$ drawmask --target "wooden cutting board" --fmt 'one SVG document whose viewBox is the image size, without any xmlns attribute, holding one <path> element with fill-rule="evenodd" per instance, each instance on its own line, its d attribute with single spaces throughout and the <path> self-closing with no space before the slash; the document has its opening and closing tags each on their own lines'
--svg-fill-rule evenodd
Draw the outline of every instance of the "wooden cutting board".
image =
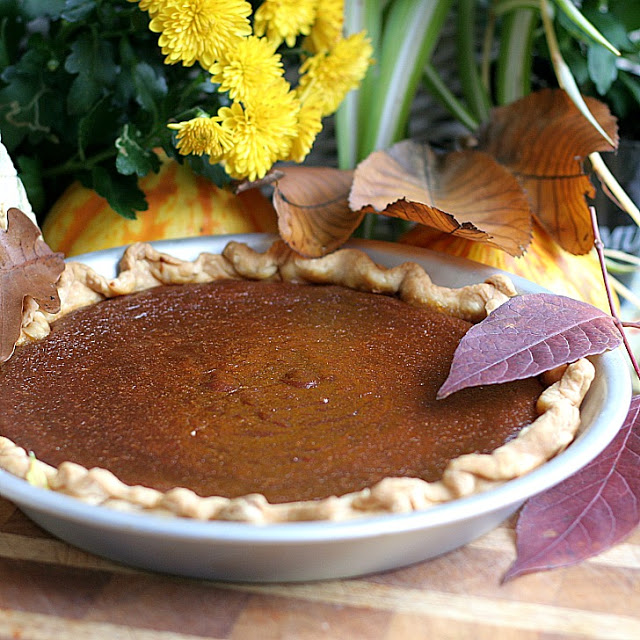
<svg viewBox="0 0 640 640">
<path fill-rule="evenodd" d="M 258 640 L 282 639 L 301 640 L 332 638 L 351 640 L 471 639 L 476 640 L 588 638 L 640 640 L 640 530 L 611 551 L 576 567 L 529 575 L 501 585 L 501 577 L 515 557 L 513 520 L 457 551 L 408 568 L 362 578 L 298 584 L 228 584 L 158 575 L 121 566 L 74 548 L 54 538 L 33 524 L 11 503 L 0 498 L 0 639 L 55 640 L 95 638 L 101 640 L 192 640 L 199 638 Z"/>
</svg>

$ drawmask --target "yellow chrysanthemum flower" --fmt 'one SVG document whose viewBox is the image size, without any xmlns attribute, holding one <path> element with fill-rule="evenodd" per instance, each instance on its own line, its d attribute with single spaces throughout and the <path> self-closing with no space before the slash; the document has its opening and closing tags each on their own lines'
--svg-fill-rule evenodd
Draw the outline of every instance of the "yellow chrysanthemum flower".
<svg viewBox="0 0 640 640">
<path fill-rule="evenodd" d="M 157 3 L 149 3 L 149 10 L 154 12 L 149 28 L 160 35 L 158 42 L 165 57 L 165 63 L 170 64 L 181 62 L 186 66 L 191 66 L 198 60 L 205 68 L 209 68 L 226 50 L 237 45 L 243 36 L 248 36 L 252 31 L 247 17 L 251 14 L 251 5 L 243 0 L 162 0 Z"/>
<path fill-rule="evenodd" d="M 270 84 L 283 75 L 283 67 L 280 55 L 275 53 L 273 45 L 265 39 L 253 36 L 243 39 L 233 48 L 226 51 L 219 61 L 211 66 L 212 82 L 220 83 L 220 92 L 228 92 L 231 99 L 243 102 L 251 99 L 259 94 L 265 86 Z"/>
<path fill-rule="evenodd" d="M 283 80 L 273 83 L 264 89 L 258 100 L 247 103 L 244 107 L 236 101 L 229 107 L 222 108 L 217 112 L 223 128 L 231 135 L 232 145 L 224 154 L 223 163 L 228 174 L 235 179 L 247 178 L 252 181 L 263 177 L 276 161 L 287 156 L 291 147 L 292 140 L 297 134 L 297 118 L 300 106 L 294 93 L 289 90 L 289 84 Z"/>
<path fill-rule="evenodd" d="M 127 0 L 130 2 L 139 2 L 139 9 L 143 11 L 147 11 L 152 18 L 166 5 L 168 0 Z"/>
<path fill-rule="evenodd" d="M 314 53 L 325 51 L 332 48 L 342 37 L 344 21 L 344 0 L 320 0 L 317 7 L 316 18 L 313 24 L 309 35 L 304 42 L 304 47 Z"/>
<path fill-rule="evenodd" d="M 311 26 L 315 19 L 318 0 L 265 0 L 256 11 L 254 17 L 254 33 L 259 36 L 266 35 L 267 39 L 278 46 L 284 41 L 290 47 L 294 47 L 297 36 L 310 34 Z"/>
<path fill-rule="evenodd" d="M 365 32 L 361 32 L 340 40 L 332 49 L 326 52 L 321 52 L 306 60 L 300 67 L 301 76 L 299 84 L 299 91 L 304 102 L 310 93 L 321 102 L 324 116 L 331 114 L 336 110 L 348 92 L 358 86 L 372 61 L 373 50 L 369 41 L 365 36 Z"/>
<path fill-rule="evenodd" d="M 192 154 L 199 155 L 207 154 L 211 163 L 218 163 L 222 158 L 225 150 L 229 149 L 232 143 L 230 134 L 221 126 L 217 117 L 199 117 L 186 121 L 168 125 L 168 127 L 178 131 L 177 136 L 178 141 L 176 147 L 183 156 Z"/>
<path fill-rule="evenodd" d="M 301 107 L 298 117 L 297 130 L 297 135 L 292 141 L 291 148 L 287 157 L 282 159 L 299 163 L 303 162 L 310 151 L 318 134 L 323 129 L 322 120 L 322 110 L 320 104 L 314 100 L 307 100 Z"/>
</svg>

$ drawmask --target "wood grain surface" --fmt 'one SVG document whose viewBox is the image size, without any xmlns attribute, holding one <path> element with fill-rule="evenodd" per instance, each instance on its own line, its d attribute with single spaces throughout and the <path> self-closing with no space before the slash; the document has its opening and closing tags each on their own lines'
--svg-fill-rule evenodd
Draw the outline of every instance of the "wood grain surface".
<svg viewBox="0 0 640 640">
<path fill-rule="evenodd" d="M 11 503 L 0 498 L 0 640 L 56 640 L 93 638 L 103 640 L 192 640 L 196 638 L 264 640 L 279 639 L 304 640 L 332 638 L 351 640 L 471 639 L 476 640 L 588 638 L 640 640 L 640 530 L 612 550 L 575 567 L 534 574 L 501 585 L 501 577 L 515 557 L 513 520 L 466 546 L 442 557 L 407 568 L 361 578 L 298 584 L 229 584 L 159 575 L 128 568 L 80 551 L 54 538 L 33 524 Z"/>
</svg>

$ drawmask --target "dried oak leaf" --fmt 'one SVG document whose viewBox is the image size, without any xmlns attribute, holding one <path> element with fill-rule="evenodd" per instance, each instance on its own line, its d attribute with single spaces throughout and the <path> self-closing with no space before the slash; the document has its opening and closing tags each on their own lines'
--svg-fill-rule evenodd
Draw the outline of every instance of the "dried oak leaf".
<svg viewBox="0 0 640 640">
<path fill-rule="evenodd" d="M 622 428 L 606 449 L 582 469 L 565 481 L 530 499 L 522 510 L 517 523 L 517 559 L 503 577 L 505 581 L 528 573 L 573 565 L 602 552 L 620 542 L 640 524 L 640 395 L 632 398 L 630 409 Z"/>
<path fill-rule="evenodd" d="M 306 257 L 320 257 L 332 251 L 347 241 L 362 220 L 364 213 L 360 211 L 351 211 L 348 202 L 348 196 L 354 172 L 324 167 L 306 167 L 293 166 L 280 168 L 281 176 L 276 180 L 273 198 L 273 203 L 278 215 L 278 224 L 280 236 L 293 250 Z"/>
<path fill-rule="evenodd" d="M 440 154 L 433 151 L 428 145 L 405 140 L 387 150 L 374 152 L 356 168 L 349 201 L 352 209 L 368 208 L 387 215 L 413 221 L 447 233 L 495 246 L 515 256 L 522 255 L 531 239 L 531 213 L 527 199 L 517 180 L 486 153 L 471 150 Z"/>
<path fill-rule="evenodd" d="M 30 296 L 47 312 L 56 313 L 60 307 L 60 302 L 55 284 L 64 269 L 64 261 L 63 254 L 53 252 L 40 237 L 40 233 L 37 227 L 23 212 L 16 208 L 12 208 L 7 211 L 8 220 L 7 231 L 0 230 L 0 363 L 8 360 L 12 354 L 21 331 L 23 308 L 25 297 Z"/>
<path fill-rule="evenodd" d="M 532 211 L 557 242 L 566 250 L 575 254 L 585 254 L 593 247 L 594 237 L 586 195 L 593 198 L 595 191 L 582 166 L 583 159 L 595 151 L 610 151 L 614 149 L 587 120 L 563 90 L 546 89 L 531 94 L 509 105 L 493 109 L 489 122 L 479 132 L 478 149 L 488 153 L 517 177 L 529 198 Z M 604 103 L 594 99 L 586 98 L 588 108 L 611 138 L 617 143 L 618 138 L 616 120 Z"/>
<path fill-rule="evenodd" d="M 514 297 L 499 307 L 481 322 L 473 326 L 465 335 L 456 349 L 448 377 L 438 392 L 438 397 L 443 398 L 466 387 L 502 383 L 531 377 L 586 356 L 599 354 L 617 347 L 621 344 L 622 338 L 613 318 L 592 305 L 567 297 L 545 293 L 533 293 Z"/>
</svg>

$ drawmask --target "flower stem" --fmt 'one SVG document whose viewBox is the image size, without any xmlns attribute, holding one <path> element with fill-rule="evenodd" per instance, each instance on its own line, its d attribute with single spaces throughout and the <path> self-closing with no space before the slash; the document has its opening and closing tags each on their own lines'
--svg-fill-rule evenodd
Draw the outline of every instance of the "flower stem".
<svg viewBox="0 0 640 640">
<path fill-rule="evenodd" d="M 637 377 L 640 381 L 640 366 L 636 359 L 624 329 L 625 325 L 618 316 L 611 289 L 607 273 L 604 254 L 604 244 L 601 239 L 596 213 L 594 207 L 590 207 L 591 222 L 595 237 L 594 245 L 598 256 L 603 277 L 607 297 L 609 304 L 612 317 L 616 326 L 621 334 L 623 342 Z"/>
<path fill-rule="evenodd" d="M 115 149 L 106 149 L 90 157 L 83 160 L 77 160 L 73 158 L 60 165 L 47 169 L 42 172 L 43 177 L 54 177 L 88 169 L 92 166 L 112 157 L 115 157 L 117 150 Z"/>
</svg>

